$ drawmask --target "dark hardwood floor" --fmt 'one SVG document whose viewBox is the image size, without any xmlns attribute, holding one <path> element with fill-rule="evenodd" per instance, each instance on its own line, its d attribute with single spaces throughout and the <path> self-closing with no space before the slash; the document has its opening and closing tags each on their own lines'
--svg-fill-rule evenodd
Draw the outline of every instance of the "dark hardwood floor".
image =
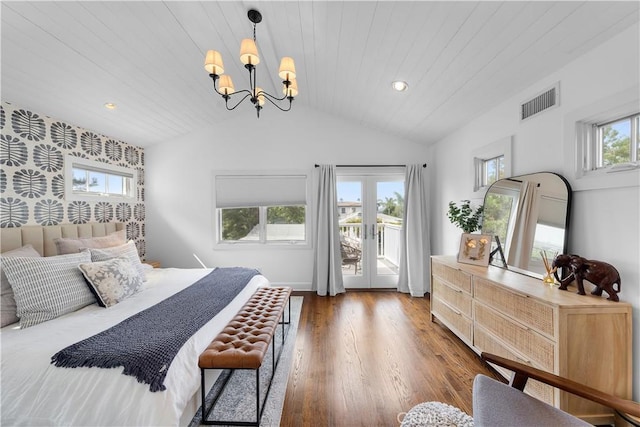
<svg viewBox="0 0 640 427">
<path fill-rule="evenodd" d="M 415 298 L 392 291 L 351 291 L 336 297 L 322 297 L 310 292 L 295 293 L 304 296 L 304 300 L 280 426 L 399 426 L 398 416 L 420 402 L 437 401 L 448 403 L 472 415 L 471 396 L 472 383 L 476 374 L 481 373 L 496 378 L 495 374 L 482 362 L 478 356 L 442 325 L 430 322 L 428 298 Z"/>
</svg>

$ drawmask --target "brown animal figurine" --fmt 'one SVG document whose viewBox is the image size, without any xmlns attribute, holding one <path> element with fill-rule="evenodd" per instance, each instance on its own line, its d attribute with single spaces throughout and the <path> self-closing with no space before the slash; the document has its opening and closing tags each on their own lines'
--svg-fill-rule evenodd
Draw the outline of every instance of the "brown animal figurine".
<svg viewBox="0 0 640 427">
<path fill-rule="evenodd" d="M 562 280 L 558 277 L 557 269 L 554 273 L 555 278 L 561 283 L 559 289 L 563 290 L 567 290 L 567 286 L 575 279 L 578 287 L 578 294 L 585 295 L 583 280 L 586 279 L 597 287 L 590 294 L 600 296 L 604 290 L 609 295 L 608 300 L 615 301 L 619 301 L 617 294 L 620 290 L 621 286 L 621 280 L 618 271 L 611 265 L 602 261 L 588 260 L 577 255 L 560 254 L 554 260 L 552 264 L 552 268 L 567 268 L 570 274 Z M 614 284 L 618 284 L 617 289 L 614 289 Z"/>
</svg>

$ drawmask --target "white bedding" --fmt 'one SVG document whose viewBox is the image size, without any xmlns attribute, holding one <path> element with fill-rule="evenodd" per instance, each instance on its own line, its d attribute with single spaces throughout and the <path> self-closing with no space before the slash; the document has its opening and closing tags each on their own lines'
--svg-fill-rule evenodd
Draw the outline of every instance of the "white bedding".
<svg viewBox="0 0 640 427">
<path fill-rule="evenodd" d="M 60 368 L 50 364 L 51 356 L 63 348 L 111 327 L 126 318 L 163 300 L 193 283 L 211 271 L 210 269 L 154 269 L 148 272 L 144 290 L 115 306 L 105 309 L 95 304 L 56 319 L 22 330 L 11 324 L 1 330 L 1 425 L 42 425 L 87 426 L 110 425 L 124 426 L 163 425 L 178 425 L 188 402 L 200 388 L 200 373 L 197 363 L 198 357 L 219 331 L 225 326 L 259 286 L 267 286 L 269 282 L 262 276 L 255 276 L 247 286 L 230 304 L 186 342 L 172 362 L 165 380 L 166 391 L 150 393 L 148 384 L 138 383 L 135 378 L 121 374 L 122 368 L 111 369 L 91 368 Z"/>
</svg>

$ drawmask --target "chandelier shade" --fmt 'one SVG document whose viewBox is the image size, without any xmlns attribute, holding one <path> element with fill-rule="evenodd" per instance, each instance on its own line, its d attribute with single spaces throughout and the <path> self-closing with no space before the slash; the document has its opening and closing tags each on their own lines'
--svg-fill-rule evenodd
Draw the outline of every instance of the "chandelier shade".
<svg viewBox="0 0 640 427">
<path fill-rule="evenodd" d="M 211 74 L 215 74 L 222 75 L 224 72 L 224 67 L 221 55 L 218 51 L 213 50 L 209 50 L 206 55 L 205 62 L 205 69 Z"/>
<path fill-rule="evenodd" d="M 240 59 L 243 64 L 248 65 L 248 64 L 255 65 L 259 64 L 260 61 L 256 44 L 254 40 L 250 39 L 243 39 L 241 43 L 240 55 Z"/>
<path fill-rule="evenodd" d="M 236 91 L 232 81 L 231 76 L 224 74 L 224 66 L 221 54 L 217 51 L 211 50 L 206 52 L 204 67 L 213 81 L 215 92 L 224 99 L 227 110 L 233 110 L 246 99 L 250 100 L 257 112 L 257 117 L 260 118 L 260 112 L 267 100 L 282 111 L 290 111 L 294 97 L 298 95 L 298 88 L 296 80 L 296 72 L 294 60 L 290 57 L 282 57 L 278 71 L 278 76 L 282 81 L 283 87 L 282 92 L 284 96 L 280 97 L 269 94 L 257 85 L 257 66 L 260 62 L 256 40 L 256 24 L 262 21 L 262 16 L 257 10 L 248 10 L 248 18 L 253 24 L 253 39 L 242 39 L 240 47 L 240 60 L 249 74 L 250 88 Z M 232 107 L 229 102 L 234 95 L 240 98 Z M 283 108 L 279 103 L 288 99 L 288 103 Z"/>
<path fill-rule="evenodd" d="M 224 94 L 226 95 L 230 95 L 234 93 L 235 91 L 231 76 L 227 75 L 221 75 L 220 77 L 220 81 L 218 90 Z"/>
<path fill-rule="evenodd" d="M 279 77 L 287 82 L 296 78 L 296 74 L 294 60 L 289 57 L 283 57 L 280 64 L 279 71 Z"/>
</svg>

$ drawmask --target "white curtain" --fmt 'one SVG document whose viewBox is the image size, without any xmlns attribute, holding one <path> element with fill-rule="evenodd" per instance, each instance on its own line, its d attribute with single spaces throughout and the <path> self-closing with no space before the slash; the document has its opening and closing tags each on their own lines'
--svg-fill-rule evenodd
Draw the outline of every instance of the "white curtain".
<svg viewBox="0 0 640 427">
<path fill-rule="evenodd" d="M 511 240 L 509 245 L 508 264 L 516 266 L 523 269 L 527 269 L 529 265 L 537 221 L 538 203 L 538 184 L 526 181 L 523 181 L 521 186 L 515 222 Z"/>
<path fill-rule="evenodd" d="M 316 290 L 318 295 L 324 296 L 328 294 L 332 296 L 345 292 L 341 268 L 342 259 L 341 258 L 337 203 L 335 165 L 321 165 L 317 168 L 318 172 L 317 214 L 316 216 L 314 266 L 313 277 L 313 290 Z"/>
<path fill-rule="evenodd" d="M 405 175 L 405 186 L 403 226 L 401 237 L 401 243 L 398 291 L 412 294 L 410 296 L 423 297 L 425 293 L 430 291 L 430 238 L 428 228 L 428 207 L 424 168 L 423 165 L 407 165 Z"/>
</svg>

